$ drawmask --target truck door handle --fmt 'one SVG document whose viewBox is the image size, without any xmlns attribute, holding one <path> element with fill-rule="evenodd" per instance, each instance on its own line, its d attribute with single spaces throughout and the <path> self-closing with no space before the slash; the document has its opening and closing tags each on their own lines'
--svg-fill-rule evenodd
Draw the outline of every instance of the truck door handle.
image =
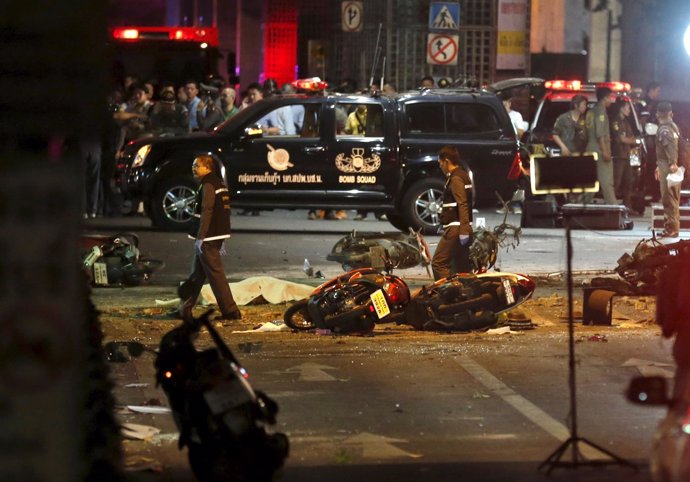
<svg viewBox="0 0 690 482">
<path fill-rule="evenodd" d="M 322 146 L 307 146 L 303 148 L 304 152 L 310 154 L 314 154 L 321 153 L 326 151 L 326 147 Z"/>
</svg>

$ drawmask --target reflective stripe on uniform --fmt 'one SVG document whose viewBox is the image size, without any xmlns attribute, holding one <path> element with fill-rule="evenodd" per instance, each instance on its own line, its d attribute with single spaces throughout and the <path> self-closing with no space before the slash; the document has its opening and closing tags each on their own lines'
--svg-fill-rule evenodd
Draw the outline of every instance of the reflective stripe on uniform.
<svg viewBox="0 0 690 482">
<path fill-rule="evenodd" d="M 229 234 L 225 234 L 227 235 L 223 235 L 208 237 L 203 239 L 203 241 L 210 241 L 224 239 L 230 238 L 232 236 Z"/>
<path fill-rule="evenodd" d="M 224 239 L 230 238 L 232 236 L 229 234 L 225 235 L 222 235 L 204 238 L 203 237 L 202 241 L 210 241 Z M 188 238 L 191 239 L 196 240 L 197 238 L 189 234 L 188 233 Z"/>
<path fill-rule="evenodd" d="M 455 202 L 453 203 L 446 203 L 442 204 L 442 207 L 456 207 L 457 205 L 457 203 Z"/>
<path fill-rule="evenodd" d="M 464 189 L 472 189 L 473 187 L 473 185 L 471 184 L 467 184 L 463 186 L 466 188 Z"/>
<path fill-rule="evenodd" d="M 228 192 L 228 189 L 226 188 L 222 188 L 215 190 L 215 194 L 218 194 L 224 192 Z"/>
</svg>

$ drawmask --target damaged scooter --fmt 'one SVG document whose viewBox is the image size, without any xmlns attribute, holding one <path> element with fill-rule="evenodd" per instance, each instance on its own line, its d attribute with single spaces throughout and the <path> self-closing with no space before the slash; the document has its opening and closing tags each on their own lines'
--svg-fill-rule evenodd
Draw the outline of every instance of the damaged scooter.
<svg viewBox="0 0 690 482">
<path fill-rule="evenodd" d="M 422 288 L 412 296 L 404 311 L 403 322 L 419 330 L 438 331 L 469 331 L 485 329 L 497 324 L 500 314 L 513 309 L 528 300 L 532 295 L 536 286 L 534 281 L 529 276 L 504 272 L 476 274 L 460 273 L 441 279 L 430 285 Z"/>
<path fill-rule="evenodd" d="M 313 291 L 308 299 L 300 300 L 289 307 L 284 314 L 284 320 L 287 326 L 297 330 L 327 329 L 335 333 L 356 333 L 365 334 L 372 331 L 376 323 L 381 323 L 398 321 L 410 297 L 409 289 L 402 279 L 389 273 L 384 274 L 370 266 L 349 271 L 319 286 Z"/>
<path fill-rule="evenodd" d="M 93 286 L 136 286 L 149 280 L 153 273 L 165 265 L 162 261 L 142 257 L 139 248 L 139 238 L 133 233 L 120 233 L 113 235 L 83 234 L 81 240 L 83 268 Z"/>
<path fill-rule="evenodd" d="M 427 268 L 431 260 L 431 255 L 429 247 L 420 230 L 416 231 L 410 228 L 408 234 L 400 233 L 361 233 L 354 231 L 339 240 L 333 247 L 326 259 L 330 261 L 335 261 L 340 263 L 344 271 L 347 271 L 358 268 L 370 267 L 378 269 L 385 269 L 387 265 L 397 269 L 411 268 L 420 265 Z"/>
<path fill-rule="evenodd" d="M 175 422 L 180 432 L 179 448 L 187 447 L 190 465 L 199 482 L 270 482 L 287 457 L 289 448 L 287 437 L 281 433 L 267 433 L 265 426 L 275 424 L 278 405 L 262 392 L 253 390 L 248 381 L 248 375 L 209 320 L 211 310 L 197 318 L 187 319 L 163 336 L 155 362 L 156 378 L 168 398 Z M 206 328 L 215 346 L 201 351 L 196 350 L 194 343 L 202 326 Z"/>
</svg>

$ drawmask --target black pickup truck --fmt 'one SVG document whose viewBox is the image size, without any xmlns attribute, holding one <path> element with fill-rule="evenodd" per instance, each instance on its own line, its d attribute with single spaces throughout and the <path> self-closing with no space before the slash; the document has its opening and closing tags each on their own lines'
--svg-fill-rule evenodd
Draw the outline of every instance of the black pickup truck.
<svg viewBox="0 0 690 482">
<path fill-rule="evenodd" d="M 424 89 L 391 97 L 366 95 L 319 94 L 315 95 L 293 94 L 262 100 L 246 108 L 208 134 L 197 133 L 182 137 L 141 139 L 126 146 L 122 159 L 126 169 L 122 177 L 123 190 L 130 199 L 144 201 L 145 211 L 155 225 L 165 229 L 185 229 L 190 222 L 196 186 L 191 174 L 192 161 L 198 154 L 209 153 L 217 158 L 231 190 L 233 207 L 257 210 L 280 209 L 360 209 L 385 211 L 392 225 L 404 231 L 409 227 L 435 233 L 438 227 L 444 178 L 437 162 L 437 153 L 443 145 L 456 145 L 473 178 L 476 206 L 496 204 L 496 191 L 507 200 L 516 186 L 506 177 L 518 152 L 516 136 L 507 113 L 494 92 L 473 89 Z M 266 135 L 258 126 L 268 114 L 286 106 L 301 119 L 294 135 Z M 348 116 L 364 105 L 367 110 L 359 109 L 363 132 L 354 136 L 346 126 Z"/>
</svg>

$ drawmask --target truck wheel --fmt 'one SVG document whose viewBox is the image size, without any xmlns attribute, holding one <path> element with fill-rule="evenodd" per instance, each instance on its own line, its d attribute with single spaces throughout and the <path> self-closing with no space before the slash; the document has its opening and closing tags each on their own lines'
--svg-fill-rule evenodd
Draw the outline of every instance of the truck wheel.
<svg viewBox="0 0 690 482">
<path fill-rule="evenodd" d="M 423 234 L 436 234 L 440 225 L 440 215 L 442 204 L 442 196 L 444 189 L 444 184 L 443 180 L 434 178 L 427 178 L 415 182 L 407 191 L 403 198 L 400 211 L 402 218 L 406 224 L 416 230 L 422 229 Z"/>
<path fill-rule="evenodd" d="M 150 216 L 153 223 L 162 229 L 179 231 L 188 230 L 192 225 L 196 195 L 196 185 L 192 179 L 183 177 L 176 177 L 162 182 L 154 191 L 150 204 Z"/>
</svg>

